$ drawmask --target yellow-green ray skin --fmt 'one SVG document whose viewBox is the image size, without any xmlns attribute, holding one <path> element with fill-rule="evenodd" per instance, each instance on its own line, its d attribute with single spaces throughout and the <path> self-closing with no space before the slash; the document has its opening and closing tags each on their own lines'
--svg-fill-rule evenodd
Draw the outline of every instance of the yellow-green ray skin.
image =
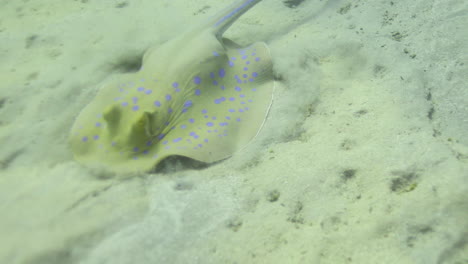
<svg viewBox="0 0 468 264">
<path fill-rule="evenodd" d="M 151 48 L 144 56 L 142 67 L 137 73 L 117 75 L 100 89 L 97 95 L 82 111 L 77 118 L 72 128 L 70 138 L 71 148 L 77 161 L 89 166 L 103 166 L 114 172 L 129 172 L 148 171 L 155 167 L 160 161 L 169 156 L 178 155 L 209 163 L 228 157 L 248 143 L 258 132 L 262 126 L 271 103 L 274 85 L 271 59 L 267 46 L 263 43 L 256 43 L 247 47 L 238 49 L 232 47 L 231 42 L 224 43 L 221 39 L 221 34 L 232 21 L 240 15 L 233 6 L 232 10 L 226 10 L 215 19 L 214 25 L 209 23 L 199 26 L 160 46 Z M 239 5 L 249 8 L 259 1 L 241 1 Z"/>
</svg>

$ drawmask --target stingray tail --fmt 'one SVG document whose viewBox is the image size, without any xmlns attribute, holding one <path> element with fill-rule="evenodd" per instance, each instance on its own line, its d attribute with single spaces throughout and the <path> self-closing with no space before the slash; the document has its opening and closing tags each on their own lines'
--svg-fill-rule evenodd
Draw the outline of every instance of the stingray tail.
<svg viewBox="0 0 468 264">
<path fill-rule="evenodd" d="M 218 39 L 221 39 L 224 32 L 242 15 L 255 5 L 262 0 L 241 0 L 243 1 L 238 1 L 220 12 L 210 19 L 208 23 L 212 31 Z"/>
</svg>

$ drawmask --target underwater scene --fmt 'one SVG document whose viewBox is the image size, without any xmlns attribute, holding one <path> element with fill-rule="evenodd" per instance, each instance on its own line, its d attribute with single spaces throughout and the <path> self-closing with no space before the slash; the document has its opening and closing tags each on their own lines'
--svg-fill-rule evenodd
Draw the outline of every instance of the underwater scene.
<svg viewBox="0 0 468 264">
<path fill-rule="evenodd" d="M 375 1 L 355 0 L 26 0 L 16 1 L 0 0 L 0 251 L 0 264 L 138 264 L 170 263 L 178 264 L 309 263 L 333 264 L 344 263 L 455 264 L 468 263 L 468 22 L 468 1 L 458 0 Z"/>
</svg>

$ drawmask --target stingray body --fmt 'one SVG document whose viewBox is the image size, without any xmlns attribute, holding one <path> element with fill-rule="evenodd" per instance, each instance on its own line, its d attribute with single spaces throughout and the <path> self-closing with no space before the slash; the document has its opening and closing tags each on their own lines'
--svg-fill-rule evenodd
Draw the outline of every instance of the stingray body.
<svg viewBox="0 0 468 264">
<path fill-rule="evenodd" d="M 261 0 L 244 0 L 233 5 L 206 22 L 196 26 L 175 38 L 159 46 L 149 49 L 144 56 L 141 69 L 134 73 L 118 75 L 100 89 L 97 95 L 81 112 L 73 125 L 70 136 L 70 144 L 76 160 L 88 166 L 103 166 L 114 172 L 126 172 L 149 171 L 165 158 L 175 155 L 183 156 L 208 163 L 227 158 L 254 138 L 262 126 L 272 101 L 272 94 L 274 86 L 271 60 L 267 46 L 263 43 L 255 43 L 247 47 L 238 48 L 233 42 L 222 38 L 224 31 L 238 18 Z"/>
</svg>

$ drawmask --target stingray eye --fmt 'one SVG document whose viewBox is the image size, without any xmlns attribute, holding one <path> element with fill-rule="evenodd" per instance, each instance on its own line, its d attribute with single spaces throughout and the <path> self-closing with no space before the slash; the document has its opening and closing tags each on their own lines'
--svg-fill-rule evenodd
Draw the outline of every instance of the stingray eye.
<svg viewBox="0 0 468 264">
<path fill-rule="evenodd" d="M 116 105 L 111 105 L 105 110 L 103 116 L 104 118 L 109 124 L 114 123 L 118 123 L 120 119 L 121 115 L 121 112 L 118 106 Z"/>
<path fill-rule="evenodd" d="M 127 135 L 125 136 L 126 138 L 126 144 L 130 145 L 133 148 L 138 147 L 136 148 L 140 148 L 147 142 L 148 136 L 147 137 L 148 130 L 147 132 L 148 118 L 148 113 L 141 113 L 134 117 L 134 118 L 129 131 Z"/>
<path fill-rule="evenodd" d="M 144 127 L 145 125 L 145 121 L 143 118 L 137 121 L 137 125 L 140 127 Z"/>
<path fill-rule="evenodd" d="M 117 133 L 118 128 L 121 118 L 121 113 L 122 115 L 120 108 L 116 105 L 111 105 L 104 111 L 103 116 L 104 119 L 107 123 L 108 130 L 110 135 L 115 135 L 113 134 Z"/>
<path fill-rule="evenodd" d="M 142 113 L 144 114 L 139 115 L 135 121 L 134 125 L 134 129 L 138 131 L 142 131 L 145 130 L 146 126 L 146 125 L 148 122 L 146 115 L 145 114 L 147 113 Z"/>
</svg>

